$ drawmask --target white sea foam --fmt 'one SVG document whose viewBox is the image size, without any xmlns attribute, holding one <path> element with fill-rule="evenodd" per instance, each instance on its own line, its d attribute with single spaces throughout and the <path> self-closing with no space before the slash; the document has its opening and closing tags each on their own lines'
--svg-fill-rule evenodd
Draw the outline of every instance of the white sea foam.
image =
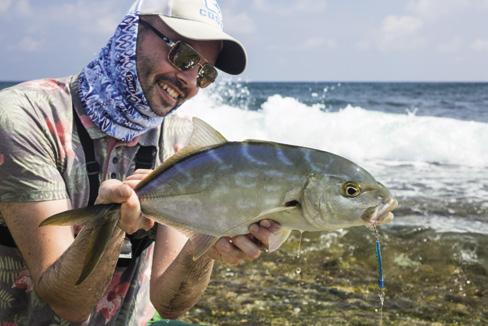
<svg viewBox="0 0 488 326">
<path fill-rule="evenodd" d="M 413 227 L 415 226 L 423 228 L 429 228 L 434 230 L 439 233 L 448 233 L 452 232 L 459 233 L 471 233 L 488 235 L 488 223 L 483 221 L 467 219 L 461 219 L 454 216 L 449 217 L 437 216 L 420 217 L 416 215 L 414 216 L 407 216 L 395 219 L 392 224 L 384 227 L 405 226 L 409 226 Z"/>
<path fill-rule="evenodd" d="M 310 106 L 302 103 L 293 98 L 276 95 L 270 97 L 264 102 L 259 111 L 251 111 L 232 106 L 220 104 L 208 93 L 204 92 L 184 105 L 178 112 L 181 114 L 200 117 L 218 129 L 230 140 L 255 139 L 264 139 L 327 150 L 359 162 L 372 161 L 384 161 L 413 163 L 428 162 L 433 163 L 483 167 L 488 166 L 488 123 L 463 121 L 450 118 L 418 116 L 412 113 L 398 114 L 370 111 L 360 107 L 347 106 L 338 112 L 324 112 L 319 104 Z"/>
<path fill-rule="evenodd" d="M 390 189 L 400 202 L 400 206 L 409 205 L 411 211 L 419 213 L 406 219 L 398 218 L 398 222 L 408 225 L 426 225 L 440 232 L 475 232 L 488 233 L 486 222 L 475 222 L 480 224 L 471 224 L 475 220 L 486 220 L 488 206 L 484 206 L 488 193 L 488 123 L 473 122 L 440 117 L 418 116 L 413 113 L 395 114 L 369 110 L 359 107 L 347 106 L 337 112 L 325 112 L 322 104 L 306 105 L 293 98 L 275 95 L 268 98 L 257 112 L 236 106 L 224 105 L 210 93 L 203 93 L 185 104 L 177 113 L 189 116 L 198 116 L 212 125 L 230 140 L 263 139 L 316 148 L 332 152 L 349 158 L 363 166 Z M 442 217 L 425 220 L 433 211 L 441 213 Z M 446 216 L 463 215 L 464 220 Z"/>
</svg>

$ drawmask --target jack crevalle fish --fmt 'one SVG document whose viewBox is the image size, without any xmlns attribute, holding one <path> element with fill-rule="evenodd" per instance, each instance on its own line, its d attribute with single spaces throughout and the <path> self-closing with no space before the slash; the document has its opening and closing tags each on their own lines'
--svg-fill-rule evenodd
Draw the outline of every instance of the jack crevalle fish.
<svg viewBox="0 0 488 326">
<path fill-rule="evenodd" d="M 281 230 L 270 239 L 269 251 L 276 250 L 288 237 L 291 230 L 312 231 L 327 231 L 368 224 L 378 224 L 391 221 L 393 217 L 392 210 L 396 208 L 397 202 L 386 188 L 361 167 L 342 157 L 331 153 L 314 149 L 265 141 L 251 140 L 239 142 L 229 142 L 219 133 L 200 119 L 193 118 L 193 131 L 188 145 L 172 156 L 139 183 L 135 189 L 140 201 L 142 213 L 154 218 L 157 222 L 175 227 L 189 235 L 194 251 L 193 259 L 198 259 L 221 237 L 248 233 L 249 225 L 263 219 L 271 219 L 281 224 Z M 85 266 L 78 281 L 82 282 L 96 265 L 119 218 L 120 204 L 104 204 L 68 211 L 49 217 L 40 225 L 68 225 L 94 223 L 98 225 L 93 232 L 98 232 L 96 247 L 85 259 Z"/>
</svg>

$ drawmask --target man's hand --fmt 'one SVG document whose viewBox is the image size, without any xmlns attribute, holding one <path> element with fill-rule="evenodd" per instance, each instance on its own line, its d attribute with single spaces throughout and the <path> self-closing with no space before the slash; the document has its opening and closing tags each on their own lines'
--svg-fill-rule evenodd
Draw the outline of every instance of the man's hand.
<svg viewBox="0 0 488 326">
<path fill-rule="evenodd" d="M 101 184 L 96 202 L 97 204 L 110 203 L 121 203 L 121 216 L 119 222 L 119 227 L 128 234 L 131 234 L 142 228 L 147 231 L 154 226 L 154 221 L 145 217 L 141 213 L 140 202 L 133 188 L 146 176 L 153 170 L 142 169 L 138 169 L 123 182 L 113 179 L 105 181 Z"/>
<path fill-rule="evenodd" d="M 261 255 L 262 251 L 268 249 L 268 242 L 272 233 L 277 232 L 280 228 L 279 224 L 270 220 L 263 220 L 258 223 L 252 224 L 249 228 L 250 233 L 246 235 L 240 235 L 232 237 L 222 237 L 212 248 L 207 255 L 214 259 L 232 265 L 239 265 L 247 261 L 251 261 L 256 259 Z"/>
</svg>

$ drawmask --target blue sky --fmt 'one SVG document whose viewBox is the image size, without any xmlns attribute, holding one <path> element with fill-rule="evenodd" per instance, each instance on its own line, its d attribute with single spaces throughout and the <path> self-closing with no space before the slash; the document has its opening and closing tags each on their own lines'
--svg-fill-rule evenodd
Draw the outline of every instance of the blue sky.
<svg viewBox="0 0 488 326">
<path fill-rule="evenodd" d="M 407 0 L 403 1 L 373 0 L 221 0 L 225 29 L 243 42 L 248 50 L 249 60 L 248 69 L 240 78 L 253 81 L 448 81 L 488 81 L 488 0 Z M 96 54 L 113 32 L 117 24 L 130 7 L 133 0 L 0 0 L 0 80 L 21 80 L 44 77 L 63 76 L 76 73 Z"/>
</svg>

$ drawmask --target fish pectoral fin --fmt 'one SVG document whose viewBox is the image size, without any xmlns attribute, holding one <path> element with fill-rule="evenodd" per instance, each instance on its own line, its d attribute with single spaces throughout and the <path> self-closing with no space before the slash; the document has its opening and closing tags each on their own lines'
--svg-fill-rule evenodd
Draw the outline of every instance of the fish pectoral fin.
<svg viewBox="0 0 488 326">
<path fill-rule="evenodd" d="M 115 230 L 116 230 L 118 221 L 118 212 L 112 214 L 103 221 L 105 222 L 93 226 L 91 242 L 88 245 L 87 252 L 85 257 L 82 271 L 76 283 L 77 286 L 84 281 L 91 273 L 99 263 L 107 246 L 109 242 L 112 238 Z"/>
<path fill-rule="evenodd" d="M 272 233 L 268 239 L 268 252 L 273 252 L 277 250 L 288 238 L 290 235 L 292 230 L 284 227 L 281 227 L 279 231 Z"/>
<path fill-rule="evenodd" d="M 291 218 L 302 218 L 301 209 L 297 206 L 280 206 L 261 213 L 255 218 L 252 219 L 255 221 L 259 221 L 264 219 L 268 219 L 276 221 L 280 223 L 287 220 Z"/>
<path fill-rule="evenodd" d="M 217 242 L 218 238 L 214 236 L 210 235 L 202 234 L 195 234 L 190 237 L 190 239 L 193 250 L 193 260 L 195 261 L 197 260 L 203 255 Z"/>
</svg>

